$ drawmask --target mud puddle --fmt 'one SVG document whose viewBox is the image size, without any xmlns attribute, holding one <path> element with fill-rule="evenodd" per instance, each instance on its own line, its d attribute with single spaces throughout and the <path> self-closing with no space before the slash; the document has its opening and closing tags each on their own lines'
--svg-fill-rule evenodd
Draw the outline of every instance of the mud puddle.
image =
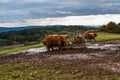
<svg viewBox="0 0 120 80">
<path fill-rule="evenodd" d="M 93 53 L 87 54 L 81 54 L 77 53 L 79 54 L 71 54 L 59 55 L 53 55 L 50 57 L 48 58 L 51 59 L 91 59 L 95 57 L 104 57 L 102 55 L 96 54 L 91 54 Z"/>
<path fill-rule="evenodd" d="M 27 53 L 29 55 L 30 54 L 34 54 L 44 52 L 48 51 L 46 49 L 46 47 L 41 47 L 39 48 L 34 48 L 23 50 L 11 53 L 10 53 L 7 55 L 14 54 Z"/>
<path fill-rule="evenodd" d="M 120 48 L 120 44 L 93 44 L 87 43 L 86 46 L 87 44 L 87 48 L 98 49 L 102 49 L 115 50 L 119 50 Z"/>
<path fill-rule="evenodd" d="M 118 44 L 95 44 L 87 43 L 86 45 L 88 49 L 100 49 L 113 50 L 120 50 L 120 45 Z M 13 54 L 26 53 L 29 55 L 31 54 L 35 54 L 43 52 L 46 52 L 47 51 L 46 47 L 42 47 L 38 48 L 33 48 L 19 51 L 7 54 L 8 55 Z"/>
<path fill-rule="evenodd" d="M 85 54 L 65 54 L 63 55 L 53 55 L 50 57 L 48 58 L 51 59 L 90 59 L 91 57 L 89 55 Z"/>
</svg>

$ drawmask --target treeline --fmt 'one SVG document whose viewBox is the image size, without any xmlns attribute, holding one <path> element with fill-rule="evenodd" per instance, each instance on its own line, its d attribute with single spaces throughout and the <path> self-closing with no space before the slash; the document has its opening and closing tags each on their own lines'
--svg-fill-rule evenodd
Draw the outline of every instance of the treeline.
<svg viewBox="0 0 120 80">
<path fill-rule="evenodd" d="M 15 31 L 5 32 L 0 33 L 0 46 L 4 46 L 8 45 L 19 44 L 24 43 L 24 44 L 35 41 L 36 42 L 40 42 L 40 40 L 44 38 L 46 34 L 62 34 L 75 33 L 79 33 L 85 31 L 89 29 L 93 29 L 94 28 L 90 28 L 82 26 L 60 26 L 62 27 L 57 27 L 47 28 L 43 28 L 29 29 L 19 31 Z"/>
<path fill-rule="evenodd" d="M 117 24 L 114 22 L 110 22 L 106 25 L 101 26 L 99 30 L 105 32 L 113 33 L 117 33 L 120 34 L 120 23 L 118 24 Z"/>
</svg>

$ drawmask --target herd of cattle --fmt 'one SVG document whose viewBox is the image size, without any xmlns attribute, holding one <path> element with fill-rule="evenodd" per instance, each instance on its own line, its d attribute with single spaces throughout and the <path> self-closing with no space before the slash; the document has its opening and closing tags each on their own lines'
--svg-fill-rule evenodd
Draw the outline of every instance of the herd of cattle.
<svg viewBox="0 0 120 80">
<path fill-rule="evenodd" d="M 51 48 L 52 51 L 54 48 L 55 47 L 59 47 L 57 48 L 62 49 L 62 46 L 63 48 L 66 44 L 68 37 L 69 39 L 69 34 L 62 35 L 56 34 L 49 34 L 44 37 L 46 38 L 42 40 L 41 43 L 43 43 L 46 47 L 49 52 Z M 83 35 L 76 35 L 75 38 L 75 42 L 78 43 L 82 43 L 83 41 L 84 39 L 84 42 L 86 38 L 86 41 L 94 40 L 95 42 L 95 38 L 97 35 L 97 31 L 95 30 L 90 30 L 86 31 Z"/>
</svg>

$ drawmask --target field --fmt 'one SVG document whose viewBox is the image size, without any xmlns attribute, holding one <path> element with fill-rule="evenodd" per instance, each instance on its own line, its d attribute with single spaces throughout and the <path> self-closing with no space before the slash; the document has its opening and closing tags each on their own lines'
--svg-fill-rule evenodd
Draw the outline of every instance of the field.
<svg viewBox="0 0 120 80">
<path fill-rule="evenodd" d="M 100 33 L 98 37 L 97 38 L 96 37 L 97 41 L 93 43 L 88 43 L 91 45 L 95 45 L 96 48 L 98 45 L 98 48 L 94 49 L 95 48 L 85 48 L 81 49 L 77 48 L 73 48 L 67 49 L 69 48 L 65 48 L 62 50 L 57 50 L 50 52 L 42 52 L 34 54 L 25 53 L 15 54 L 10 54 L 2 53 L 0 56 L 0 80 L 120 80 L 120 35 L 116 34 L 106 34 Z M 42 46 L 41 44 L 35 46 L 29 47 L 26 48 L 30 48 Z M 105 48 L 101 49 L 101 46 Z M 111 35 L 113 37 L 108 37 Z M 10 50 L 12 49 L 7 49 Z"/>
<path fill-rule="evenodd" d="M 96 38 L 97 41 L 109 40 L 116 39 L 120 39 L 120 34 L 114 34 L 110 33 L 112 34 L 108 33 L 98 33 L 98 36 Z"/>
</svg>

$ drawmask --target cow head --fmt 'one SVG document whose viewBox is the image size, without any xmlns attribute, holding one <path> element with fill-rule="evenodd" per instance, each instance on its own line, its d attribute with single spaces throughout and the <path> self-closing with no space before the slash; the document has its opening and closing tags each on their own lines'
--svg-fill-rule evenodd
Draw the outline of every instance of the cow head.
<svg viewBox="0 0 120 80">
<path fill-rule="evenodd" d="M 46 44 L 46 39 L 44 39 L 40 42 L 43 43 L 45 46 Z"/>
<path fill-rule="evenodd" d="M 68 38 L 68 35 L 60 35 L 63 39 L 64 42 L 66 42 Z"/>
</svg>

